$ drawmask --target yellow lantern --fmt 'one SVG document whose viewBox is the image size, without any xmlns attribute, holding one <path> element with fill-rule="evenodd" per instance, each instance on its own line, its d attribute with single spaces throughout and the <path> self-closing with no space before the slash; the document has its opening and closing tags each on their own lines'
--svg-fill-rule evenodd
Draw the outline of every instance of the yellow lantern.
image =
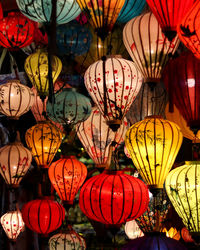
<svg viewBox="0 0 200 250">
<path fill-rule="evenodd" d="M 138 170 L 144 181 L 148 184 L 150 188 L 163 188 L 163 184 L 165 180 L 167 175 L 171 168 L 182 143 L 183 137 L 179 127 L 174 123 L 164 119 L 158 116 L 149 116 L 143 120 L 132 125 L 126 133 L 125 144 L 130 154 L 134 164 Z"/>
<path fill-rule="evenodd" d="M 27 57 L 26 61 L 25 62 L 25 70 L 30 80 L 37 90 L 40 97 L 41 96 L 44 100 L 45 96 L 48 96 L 49 90 L 49 79 L 48 58 L 48 54 L 46 51 L 38 50 L 34 53 Z M 57 57 L 56 56 L 52 56 L 51 62 L 53 83 L 55 82 L 59 75 L 62 69 L 62 64 L 61 60 Z"/>
<path fill-rule="evenodd" d="M 37 165 L 42 167 L 47 168 L 52 161 L 56 153 L 60 146 L 62 139 L 62 134 L 59 129 L 50 122 L 46 121 L 41 121 L 27 130 L 25 135 L 25 139 L 28 146 L 37 164 Z"/>
</svg>

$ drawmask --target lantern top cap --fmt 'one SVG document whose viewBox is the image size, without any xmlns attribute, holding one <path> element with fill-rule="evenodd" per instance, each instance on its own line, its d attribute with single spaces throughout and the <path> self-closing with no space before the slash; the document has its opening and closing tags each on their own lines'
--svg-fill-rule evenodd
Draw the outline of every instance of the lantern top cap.
<svg viewBox="0 0 200 250">
<path fill-rule="evenodd" d="M 118 54 L 119 55 L 108 55 L 107 54 L 106 59 L 113 58 L 122 58 L 122 55 Z"/>
<path fill-rule="evenodd" d="M 61 155 L 61 159 L 77 159 L 75 155 Z"/>
<path fill-rule="evenodd" d="M 13 83 L 22 84 L 23 85 L 20 81 L 21 80 L 15 79 L 11 79 L 7 80 L 5 84 L 9 83 Z M 3 85 L 3 84 L 2 83 L 2 85 Z M 24 85 L 24 86 L 25 86 L 26 85 Z"/>
<path fill-rule="evenodd" d="M 149 115 L 151 116 L 147 116 L 143 119 L 155 118 L 162 119 L 165 119 L 160 115 Z"/>
<path fill-rule="evenodd" d="M 104 170 L 103 172 L 104 174 L 113 175 L 120 175 L 124 174 L 124 172 L 119 170 L 111 170 L 107 169 L 109 170 Z"/>
<path fill-rule="evenodd" d="M 185 165 L 200 165 L 200 160 L 198 161 L 185 161 Z"/>
</svg>

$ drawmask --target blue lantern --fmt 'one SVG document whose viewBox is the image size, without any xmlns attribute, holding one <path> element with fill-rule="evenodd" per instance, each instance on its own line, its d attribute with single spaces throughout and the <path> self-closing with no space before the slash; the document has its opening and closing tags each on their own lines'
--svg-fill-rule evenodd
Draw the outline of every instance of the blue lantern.
<svg viewBox="0 0 200 250">
<path fill-rule="evenodd" d="M 50 0 L 16 0 L 18 7 L 23 14 L 32 20 L 33 20 L 40 23 L 49 23 L 51 18 L 52 8 L 52 1 Z M 60 0 L 58 1 L 57 2 L 57 24 L 62 24 L 67 23 L 76 18 L 81 12 L 81 10 L 79 6 L 76 1 L 77 0 Z"/>
<path fill-rule="evenodd" d="M 72 89 L 64 89 L 62 92 L 55 94 L 55 102 L 53 103 L 47 102 L 46 110 L 48 116 L 52 121 L 60 123 L 64 125 L 65 124 L 69 124 L 73 125 L 84 121 L 90 116 L 91 110 L 91 106 L 90 99 Z"/>
<path fill-rule="evenodd" d="M 71 22 L 71 23 L 59 26 L 57 29 L 56 37 L 59 53 L 59 54 L 63 55 L 69 55 L 73 57 L 84 54 L 85 53 L 89 50 L 92 39 L 92 35 L 89 29 L 74 22 Z"/>
<path fill-rule="evenodd" d="M 126 0 L 123 6 L 117 19 L 117 22 L 121 23 L 125 23 L 132 19 L 133 18 L 141 14 L 146 4 L 146 0 Z"/>
</svg>

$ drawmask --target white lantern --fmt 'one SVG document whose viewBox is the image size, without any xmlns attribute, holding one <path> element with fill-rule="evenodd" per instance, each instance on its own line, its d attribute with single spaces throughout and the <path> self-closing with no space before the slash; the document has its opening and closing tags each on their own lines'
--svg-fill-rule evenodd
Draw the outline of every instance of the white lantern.
<svg viewBox="0 0 200 250">
<path fill-rule="evenodd" d="M 133 239 L 144 236 L 143 232 L 140 229 L 135 220 L 131 220 L 133 221 L 127 221 L 125 225 L 125 232 L 127 236 L 129 239 Z"/>
</svg>

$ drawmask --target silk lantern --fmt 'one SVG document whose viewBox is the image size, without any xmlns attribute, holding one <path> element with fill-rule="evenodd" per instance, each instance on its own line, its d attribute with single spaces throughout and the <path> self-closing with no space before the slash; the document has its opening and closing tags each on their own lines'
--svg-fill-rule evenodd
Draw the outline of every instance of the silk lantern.
<svg viewBox="0 0 200 250">
<path fill-rule="evenodd" d="M 144 236 L 143 232 L 142 232 L 137 224 L 138 223 L 134 220 L 130 220 L 132 221 L 127 221 L 125 225 L 125 232 L 127 236 L 129 239 L 133 239 Z"/>
<path fill-rule="evenodd" d="M 183 229 L 182 227 L 181 234 L 181 235 L 184 241 L 186 242 L 190 242 L 194 243 L 194 241 L 191 236 L 187 228 L 185 226 Z"/>
<path fill-rule="evenodd" d="M 92 107 L 92 111 L 90 116 L 86 121 L 82 122 L 76 126 L 77 135 L 80 140 L 86 151 L 89 155 L 96 165 L 96 167 L 101 168 L 106 167 L 109 154 L 109 148 L 112 142 L 115 141 L 117 145 L 121 144 L 124 140 L 125 133 L 128 127 L 128 124 L 126 118 L 122 123 L 122 124 L 117 132 L 113 132 L 106 123 L 106 121 L 102 114 L 100 112 L 97 107 Z"/>
<path fill-rule="evenodd" d="M 8 80 L 7 83 L 0 85 L 0 112 L 12 119 L 19 119 L 20 116 L 29 111 L 34 102 L 34 95 L 31 89 L 25 85 L 21 84 L 19 80 Z"/>
<path fill-rule="evenodd" d="M 146 13 L 134 18 L 127 23 L 124 28 L 123 33 L 123 41 L 126 48 L 129 54 L 137 66 L 138 69 L 142 74 L 144 78 L 144 82 L 148 82 L 152 83 L 159 82 L 160 80 L 163 69 L 169 59 L 169 55 L 173 55 L 177 48 L 180 42 L 178 37 L 174 38 L 171 42 L 166 38 L 162 32 L 159 24 L 155 17 L 152 13 Z"/>
<path fill-rule="evenodd" d="M 164 228 L 163 227 L 162 232 L 166 233 L 166 236 L 176 240 L 180 240 L 180 234 L 177 230 L 176 228 L 172 227 L 168 230 L 166 229 L 168 228 Z"/>
<path fill-rule="evenodd" d="M 58 202 L 42 198 L 44 199 L 39 199 L 31 201 L 22 206 L 22 216 L 25 223 L 28 228 L 37 233 L 46 235 L 55 230 L 59 228 L 64 220 L 65 216 L 65 211 L 62 205 L 61 206 Z"/>
<path fill-rule="evenodd" d="M 157 116 L 149 116 L 143 120 L 131 126 L 126 133 L 125 144 L 130 154 L 134 164 L 138 170 L 141 176 L 145 182 L 151 188 L 162 189 L 165 180 L 168 173 L 172 167 L 179 150 L 182 143 L 183 137 L 179 127 L 174 123 Z"/>
<path fill-rule="evenodd" d="M 121 171 L 117 171 L 105 170 L 103 173 L 92 177 L 87 181 L 85 183 L 81 189 L 79 199 L 79 205 L 83 213 L 88 217 L 93 220 L 98 221 L 104 224 L 119 225 L 123 223 L 128 220 L 131 220 L 136 218 L 146 211 L 148 205 L 149 199 L 148 190 L 145 184 L 140 180 L 132 176 L 125 174 Z"/>
<path fill-rule="evenodd" d="M 40 97 L 41 95 L 42 99 L 45 99 L 45 96 L 48 96 L 49 90 L 49 80 L 48 57 L 48 53 L 44 51 L 40 50 L 37 50 L 37 51 L 26 58 L 24 67 L 27 74 L 30 80 L 37 90 Z M 52 74 L 53 83 L 55 82 L 59 75 L 62 69 L 62 64 L 61 60 L 57 57 L 56 56 L 52 56 L 51 60 Z"/>
<path fill-rule="evenodd" d="M 73 204 L 73 201 L 78 191 L 85 180 L 87 175 L 87 167 L 74 156 L 63 156 L 62 158 L 55 162 L 50 165 L 48 172 L 50 180 L 53 186 L 58 194 L 60 198 L 64 203 L 65 204 Z"/>
<path fill-rule="evenodd" d="M 104 60 L 100 60 L 90 66 L 87 70 L 84 77 L 85 85 L 91 97 L 98 107 L 100 111 L 105 117 L 109 126 L 115 131 L 118 129 L 121 123 L 131 104 L 136 97 L 140 89 L 142 83 L 142 79 L 140 74 L 137 70 L 134 63 L 130 61 L 120 58 L 111 57 Z"/>
<path fill-rule="evenodd" d="M 23 221 L 21 212 L 17 210 L 18 211 L 12 211 L 8 212 L 5 214 L 1 216 L 1 224 L 6 234 L 10 240 L 15 241 L 17 241 L 16 240 L 20 233 L 24 230 L 25 226 L 24 221 Z"/>
<path fill-rule="evenodd" d="M 27 130 L 25 136 L 26 143 L 28 146 L 37 164 L 37 165 L 42 167 L 47 168 L 52 161 L 56 153 L 60 146 L 62 139 L 62 134 L 59 129 L 50 122 L 48 121 L 41 121 Z"/>
<path fill-rule="evenodd" d="M 16 0 L 18 7 L 22 13 L 32 20 L 33 20 L 40 23 L 50 23 L 51 19 L 52 11 L 52 1 L 50 0 L 38 0 L 34 1 L 24 0 Z M 81 11 L 78 5 L 75 0 L 61 0 L 63 1 L 58 1 L 56 5 L 56 20 L 57 24 L 62 24 L 67 23 L 76 18 L 81 12 Z"/>
</svg>

